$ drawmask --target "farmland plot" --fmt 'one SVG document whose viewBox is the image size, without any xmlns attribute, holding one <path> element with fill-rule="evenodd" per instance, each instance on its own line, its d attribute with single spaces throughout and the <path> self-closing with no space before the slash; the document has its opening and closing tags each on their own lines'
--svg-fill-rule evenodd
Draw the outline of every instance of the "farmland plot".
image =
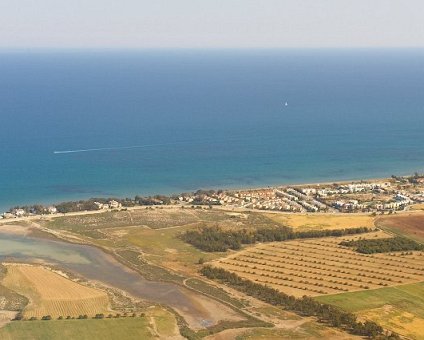
<svg viewBox="0 0 424 340">
<path fill-rule="evenodd" d="M 106 313 L 108 310 L 108 297 L 105 292 L 82 285 L 67 279 L 45 268 L 39 266 L 17 265 L 7 265 L 7 274 L 2 283 L 7 287 L 29 298 L 30 303 L 24 310 L 24 317 L 41 317 L 47 315 L 54 317 L 63 316 L 75 316 L 84 315 L 93 316 L 98 313 Z"/>
<path fill-rule="evenodd" d="M 241 277 L 276 289 L 284 293 L 298 297 L 305 296 L 314 296 L 372 289 L 424 281 L 424 253 L 418 251 L 383 254 L 361 254 L 338 244 L 343 240 L 355 240 L 361 237 L 374 238 L 391 237 L 383 232 L 379 231 L 362 235 L 296 240 L 256 245 L 212 263 L 212 265 L 223 268 L 236 274 Z"/>
</svg>

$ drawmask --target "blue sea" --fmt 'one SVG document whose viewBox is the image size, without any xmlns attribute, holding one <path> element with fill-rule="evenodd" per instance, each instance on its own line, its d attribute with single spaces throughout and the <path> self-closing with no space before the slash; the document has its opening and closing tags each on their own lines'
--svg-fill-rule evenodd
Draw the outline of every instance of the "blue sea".
<svg viewBox="0 0 424 340">
<path fill-rule="evenodd" d="M 125 196 L 175 193 L 205 188 L 230 188 L 263 186 L 279 184 L 370 178 L 424 171 L 424 50 L 203 50 L 77 51 L 0 51 L 0 211 L 17 204 L 45 203 L 101 196 Z M 101 149 L 82 152 L 56 152 Z"/>
</svg>

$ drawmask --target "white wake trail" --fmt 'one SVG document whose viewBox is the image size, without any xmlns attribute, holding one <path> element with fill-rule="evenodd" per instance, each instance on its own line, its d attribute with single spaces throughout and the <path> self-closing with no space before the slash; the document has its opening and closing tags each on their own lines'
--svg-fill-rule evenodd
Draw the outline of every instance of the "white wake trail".
<svg viewBox="0 0 424 340">
<path fill-rule="evenodd" d="M 165 143 L 147 144 L 141 145 L 125 146 L 107 147 L 95 148 L 83 149 L 67 150 L 53 151 L 54 154 L 62 154 L 81 153 L 88 152 L 107 151 L 124 150 L 142 148 L 154 147 L 163 146 L 177 145 L 195 143 L 211 143 L 216 140 L 210 139 L 201 139 L 199 140 L 192 140 L 180 141 Z M 228 142 L 241 141 L 248 140 L 245 138 L 231 138 L 233 139 L 221 140 Z"/>
<path fill-rule="evenodd" d="M 143 148 L 149 147 L 160 146 L 175 144 L 175 143 L 166 143 L 161 144 L 152 144 L 140 145 L 130 146 L 112 147 L 94 148 L 86 149 L 68 150 L 56 151 L 52 152 L 55 154 L 59 154 L 80 153 L 86 152 L 105 151 L 124 150 L 128 149 Z"/>
</svg>

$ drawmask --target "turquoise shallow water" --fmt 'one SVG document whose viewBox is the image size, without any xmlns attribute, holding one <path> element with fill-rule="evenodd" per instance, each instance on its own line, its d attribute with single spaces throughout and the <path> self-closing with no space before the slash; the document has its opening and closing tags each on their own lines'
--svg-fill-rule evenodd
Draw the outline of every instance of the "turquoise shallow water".
<svg viewBox="0 0 424 340">
<path fill-rule="evenodd" d="M 56 201 L 97 196 L 173 193 L 201 188 L 239 187 L 386 176 L 424 170 L 424 50 L 281 50 L 277 51 L 170 51 L 12 52 L 2 51 L 0 57 L 0 211 L 18 204 Z M 88 152 L 58 153 L 53 151 L 89 149 L 112 148 Z"/>
</svg>

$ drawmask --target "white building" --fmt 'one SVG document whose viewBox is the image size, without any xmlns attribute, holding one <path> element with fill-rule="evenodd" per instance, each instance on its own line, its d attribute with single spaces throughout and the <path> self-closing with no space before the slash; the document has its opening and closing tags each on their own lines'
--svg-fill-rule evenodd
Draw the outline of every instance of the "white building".
<svg viewBox="0 0 424 340">
<path fill-rule="evenodd" d="M 56 214 L 57 212 L 57 208 L 55 206 L 51 206 L 47 208 L 48 213 L 51 214 Z"/>
<path fill-rule="evenodd" d="M 122 204 L 114 200 L 112 200 L 108 202 L 109 208 L 112 209 L 117 209 L 122 207 Z"/>
</svg>

